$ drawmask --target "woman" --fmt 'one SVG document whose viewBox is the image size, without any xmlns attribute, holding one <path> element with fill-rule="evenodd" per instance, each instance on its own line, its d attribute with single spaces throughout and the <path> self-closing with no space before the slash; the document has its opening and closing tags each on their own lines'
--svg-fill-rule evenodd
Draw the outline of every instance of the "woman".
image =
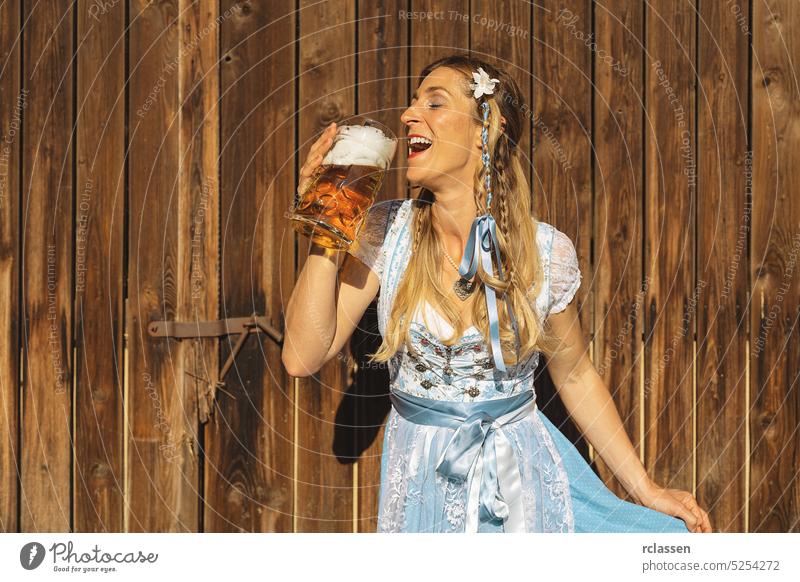
<svg viewBox="0 0 800 582">
<path fill-rule="evenodd" d="M 473 57 L 453 56 L 436 61 L 423 69 L 412 103 L 402 114 L 409 147 L 407 179 L 421 190 L 418 198 L 377 203 L 369 210 L 350 255 L 335 253 L 314 245 L 287 307 L 283 362 L 291 375 L 311 375 L 341 350 L 379 289 L 379 327 L 383 340 L 372 361 L 389 362 L 392 405 L 384 436 L 377 530 L 387 532 L 636 532 L 711 532 L 708 516 L 689 492 L 659 487 L 647 475 L 624 429 L 608 390 L 590 361 L 573 299 L 581 281 L 575 249 L 567 235 L 531 216 L 530 194 L 517 147 L 524 125 L 525 103 L 514 80 L 507 73 Z M 533 379 L 541 353 L 548 354 L 550 374 L 570 414 L 637 503 L 620 500 L 605 486 L 573 446 L 536 406 Z M 301 171 L 301 190 L 330 147 L 337 127 L 332 123 L 314 144 Z M 345 259 L 338 288 L 336 278 L 340 261 L 351 255 L 360 261 Z"/>
</svg>

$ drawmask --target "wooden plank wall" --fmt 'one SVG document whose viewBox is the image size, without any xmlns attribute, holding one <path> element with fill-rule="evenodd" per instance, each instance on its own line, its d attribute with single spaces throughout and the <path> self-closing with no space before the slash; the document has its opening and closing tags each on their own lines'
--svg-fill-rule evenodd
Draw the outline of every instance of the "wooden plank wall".
<svg viewBox="0 0 800 582">
<path fill-rule="evenodd" d="M 295 128 L 292 113 L 295 107 L 294 26 L 293 2 L 274 3 L 273 10 L 253 3 L 224 2 L 220 3 L 219 60 L 210 69 L 220 74 L 220 96 L 217 102 L 220 127 L 220 219 L 221 279 L 219 317 L 226 318 L 258 313 L 267 317 L 273 326 L 280 326 L 281 308 L 295 269 L 293 247 L 286 253 L 282 202 L 294 188 L 294 161 L 290 145 L 295 143 Z M 217 392 L 215 420 L 206 427 L 205 497 L 204 531 L 292 531 L 293 489 L 294 394 L 291 382 L 280 365 L 280 349 L 261 334 L 248 340 L 227 375 L 224 391 Z M 227 360 L 238 336 L 229 336 L 221 342 L 220 362 Z"/>
<path fill-rule="evenodd" d="M 73 298 L 74 290 L 73 245 L 76 235 L 73 225 L 74 201 L 72 120 L 74 115 L 73 16 L 70 1 L 61 0 L 51 4 L 51 9 L 23 15 L 30 18 L 27 34 L 22 44 L 22 82 L 27 98 L 21 130 L 21 212 L 20 234 L 22 239 L 20 282 L 22 291 L 20 309 L 22 361 L 18 454 L 20 490 L 19 527 L 24 531 L 64 531 L 71 526 L 73 480 L 70 436 L 75 412 L 72 405 L 74 356 L 73 327 Z"/>
<path fill-rule="evenodd" d="M 370 306 L 346 350 L 311 378 L 292 378 L 281 368 L 280 345 L 260 333 L 248 339 L 220 387 L 213 383 L 238 338 L 152 339 L 147 327 L 155 320 L 202 321 L 259 314 L 280 330 L 283 309 L 308 252 L 308 241 L 290 230 L 284 216 L 309 147 L 326 124 L 366 113 L 403 135 L 400 119 L 426 63 L 450 53 L 473 54 L 510 69 L 529 102 L 528 131 L 522 145 L 537 215 L 570 235 L 578 251 L 584 281 L 576 299 L 594 363 L 609 385 L 631 439 L 657 483 L 693 491 L 719 531 L 800 531 L 800 385 L 800 203 L 792 191 L 798 166 L 800 11 L 792 0 L 672 3 L 667 1 L 496 2 L 469 0 L 266 0 L 73 2 L 58 0 L 45 7 L 19 1 L 0 3 L 0 505 L 0 531 L 375 531 L 383 425 L 389 406 L 386 368 L 363 365 L 379 343 L 375 304 Z M 595 450 L 582 441 L 545 373 L 536 380 L 540 406 L 575 443 L 616 494 L 627 495 Z M 379 200 L 415 196 L 404 180 L 405 153 L 401 147 Z"/>
<path fill-rule="evenodd" d="M 646 466 L 657 481 L 686 489 L 692 486 L 693 432 L 693 353 L 688 347 L 693 335 L 697 308 L 689 301 L 697 298 L 693 267 L 696 243 L 693 235 L 696 209 L 698 151 L 695 132 L 696 103 L 693 88 L 694 64 L 696 56 L 696 19 L 687 19 L 668 2 L 650 3 L 645 15 L 649 57 L 644 88 L 646 117 L 649 121 L 644 133 L 645 179 L 643 191 L 645 244 L 643 256 L 644 280 L 649 282 L 643 295 L 645 303 L 643 330 L 645 339 L 643 359 L 645 380 L 642 405 L 644 415 L 643 442 Z"/>
<path fill-rule="evenodd" d="M 180 104 L 182 67 L 178 59 L 183 29 L 179 0 L 156 4 L 143 1 L 131 2 L 129 6 L 128 132 L 127 255 L 128 290 L 126 310 L 127 355 L 124 397 L 126 428 L 124 435 L 127 462 L 125 476 L 126 507 L 125 526 L 128 531 L 191 531 L 197 521 L 197 464 L 192 461 L 192 448 L 179 445 L 184 433 L 193 434 L 193 403 L 184 378 L 185 360 L 189 350 L 189 342 L 152 341 L 148 333 L 150 321 L 177 318 L 186 295 L 183 287 L 188 281 L 181 256 L 181 227 L 179 183 L 182 168 Z"/>
<path fill-rule="evenodd" d="M 800 408 L 800 336 L 797 329 L 800 316 L 800 202 L 795 190 L 800 167 L 796 160 L 800 139 L 797 129 L 800 117 L 800 89 L 796 80 L 797 64 L 800 60 L 800 40 L 795 32 L 800 21 L 800 5 L 790 2 L 773 2 L 762 4 L 753 2 L 752 11 L 753 32 L 752 45 L 753 65 L 750 71 L 750 90 L 752 167 L 745 166 L 745 171 L 752 170 L 752 217 L 750 236 L 750 287 L 752 292 L 748 305 L 750 328 L 748 352 L 750 371 L 746 402 L 749 411 L 748 424 L 749 433 L 746 470 L 748 474 L 746 504 L 743 514 L 748 531 L 797 531 L 800 494 L 798 479 Z"/>
<path fill-rule="evenodd" d="M 640 113 L 644 102 L 642 91 L 644 76 L 644 5 L 639 2 L 628 2 L 597 4 L 594 13 L 598 51 L 610 56 L 606 59 L 597 59 L 593 68 L 595 89 L 593 130 L 595 149 L 593 180 L 594 207 L 592 221 L 594 231 L 593 286 L 595 311 L 593 358 L 599 373 L 607 379 L 627 432 L 641 453 L 643 423 L 640 413 L 643 409 L 640 387 L 642 317 L 644 306 L 641 285 L 643 271 L 641 245 L 625 243 L 643 240 L 643 148 L 636 145 L 642 142 L 644 118 Z M 602 461 L 597 459 L 598 470 L 617 495 L 625 495 L 625 490 Z"/>
<path fill-rule="evenodd" d="M 21 18 L 21 6 L 17 3 L 4 2 L 0 7 L 0 101 L 0 134 L 2 141 L 0 148 L 0 299 L 0 404 L 0 503 L 0 531 L 19 531 L 19 504 L 18 460 L 19 444 L 20 350 L 20 248 L 19 242 L 21 228 L 19 223 L 21 179 L 20 175 L 22 110 L 27 102 L 27 96 L 21 92 L 21 47 L 19 29 Z"/>
<path fill-rule="evenodd" d="M 76 531 L 118 531 L 125 526 L 124 497 L 124 470 L 126 466 L 123 446 L 125 419 L 123 408 L 124 369 L 120 364 L 124 359 L 126 265 L 124 261 L 126 222 L 125 186 L 126 176 L 125 151 L 126 144 L 125 45 L 125 5 L 112 6 L 102 15 L 90 12 L 88 2 L 79 6 L 77 12 L 77 52 L 75 166 L 75 292 L 73 305 L 75 349 L 74 373 L 75 437 L 74 482 L 83 485 L 73 488 L 74 509 L 73 526 Z"/>
<path fill-rule="evenodd" d="M 702 86 L 714 89 L 697 93 L 696 146 L 697 160 L 695 281 L 698 298 L 695 308 L 695 368 L 694 471 L 692 485 L 704 499 L 714 500 L 714 514 L 720 531 L 763 531 L 765 523 L 749 530 L 747 520 L 748 481 L 743 479 L 742 460 L 747 458 L 747 425 L 742 421 L 748 417 L 747 381 L 748 303 L 747 233 L 752 209 L 751 185 L 748 180 L 751 125 L 748 104 L 748 38 L 741 27 L 749 25 L 749 14 L 734 18 L 725 4 L 700 2 L 701 25 L 697 28 L 696 64 Z M 786 521 L 779 532 L 798 527 Z"/>
</svg>

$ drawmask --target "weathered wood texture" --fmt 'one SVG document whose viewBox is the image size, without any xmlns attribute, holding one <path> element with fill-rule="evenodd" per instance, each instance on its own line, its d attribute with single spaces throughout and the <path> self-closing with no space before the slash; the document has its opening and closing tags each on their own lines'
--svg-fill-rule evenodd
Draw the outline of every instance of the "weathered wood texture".
<svg viewBox="0 0 800 582">
<path fill-rule="evenodd" d="M 595 366 L 608 385 L 632 440 L 651 476 L 662 485 L 690 490 L 708 510 L 716 531 L 800 531 L 800 332 L 800 200 L 793 192 L 800 163 L 800 101 L 795 68 L 800 61 L 800 10 L 794 1 L 669 2 L 401 0 L 129 1 L 0 3 L 0 509 L 0 531 L 375 531 L 384 423 L 389 407 L 387 369 L 365 365 L 379 342 L 374 301 L 345 350 L 310 378 L 291 378 L 281 366 L 281 345 L 262 332 L 249 336 L 220 386 L 215 383 L 239 336 L 177 339 L 150 336 L 152 321 L 198 322 L 257 314 L 281 330 L 285 304 L 308 252 L 308 240 L 290 229 L 285 217 L 309 146 L 328 123 L 365 113 L 404 135 L 401 118 L 426 64 L 449 53 L 471 54 L 510 70 L 527 100 L 522 153 L 537 216 L 568 234 L 576 245 L 584 280 L 576 300 Z M 543 366 L 536 382 L 539 405 L 576 444 L 615 493 L 628 496 L 597 452 L 580 438 Z M 401 146 L 379 200 L 415 196 L 405 181 L 406 153 Z"/>
</svg>

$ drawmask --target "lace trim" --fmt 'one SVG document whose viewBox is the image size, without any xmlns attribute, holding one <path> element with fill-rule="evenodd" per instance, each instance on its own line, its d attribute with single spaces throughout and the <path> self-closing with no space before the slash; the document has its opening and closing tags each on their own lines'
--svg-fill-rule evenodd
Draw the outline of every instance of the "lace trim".
<svg viewBox="0 0 800 582">
<path fill-rule="evenodd" d="M 395 532 L 402 530 L 403 503 L 405 495 L 405 482 L 404 478 L 408 462 L 408 457 L 403 455 L 397 455 L 396 448 L 397 439 L 393 437 L 397 431 L 399 415 L 392 409 L 387 424 L 385 441 L 389 446 L 388 450 L 384 450 L 383 454 L 388 456 L 387 471 L 381 482 L 378 527 L 378 532 Z"/>
<path fill-rule="evenodd" d="M 365 217 L 358 229 L 354 243 L 348 252 L 366 265 L 381 279 L 386 255 L 385 250 L 385 243 L 388 225 L 393 215 L 397 200 L 375 202 L 369 209 Z"/>
<path fill-rule="evenodd" d="M 553 231 L 549 256 L 550 307 L 548 311 L 549 314 L 558 313 L 564 310 L 573 299 L 582 282 L 582 274 L 580 270 L 576 250 L 571 240 L 566 234 L 551 226 Z"/>
<path fill-rule="evenodd" d="M 407 229 L 413 198 L 404 200 L 394 200 L 395 204 L 399 205 L 385 237 L 385 243 L 386 249 L 392 249 L 391 253 L 385 252 L 383 274 L 381 287 L 385 292 L 381 293 L 378 302 L 378 321 L 380 334 L 385 336 L 388 315 L 396 290 L 396 283 L 400 270 L 404 263 L 400 258 L 405 257 L 409 237 L 401 236 Z"/>
</svg>

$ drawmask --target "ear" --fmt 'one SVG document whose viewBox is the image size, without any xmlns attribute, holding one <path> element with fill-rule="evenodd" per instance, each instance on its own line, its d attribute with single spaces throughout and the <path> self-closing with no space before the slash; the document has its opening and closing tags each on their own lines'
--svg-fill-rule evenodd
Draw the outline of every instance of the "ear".
<svg viewBox="0 0 800 582">
<path fill-rule="evenodd" d="M 482 150 L 483 145 L 482 142 L 482 125 L 477 125 L 475 132 L 474 141 L 475 145 L 477 149 Z"/>
<path fill-rule="evenodd" d="M 477 127 L 476 139 L 475 144 L 478 149 L 482 149 L 482 125 Z M 501 116 L 501 133 L 505 133 L 505 129 L 507 122 L 506 118 L 503 116 Z"/>
</svg>

